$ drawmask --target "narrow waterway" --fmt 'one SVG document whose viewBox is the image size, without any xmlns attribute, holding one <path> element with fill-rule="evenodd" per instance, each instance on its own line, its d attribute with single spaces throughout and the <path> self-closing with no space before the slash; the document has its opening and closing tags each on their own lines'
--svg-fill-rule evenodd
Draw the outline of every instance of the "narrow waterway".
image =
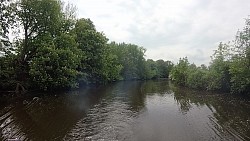
<svg viewBox="0 0 250 141">
<path fill-rule="evenodd" d="M 124 141 L 185 141 L 218 140 L 250 140 L 250 100 L 241 97 L 224 94 L 210 93 L 202 91 L 196 91 L 185 88 L 177 87 L 164 80 L 158 81 L 147 81 L 143 82 L 139 81 L 121 82 L 95 88 L 86 88 L 68 92 L 47 94 L 42 94 L 37 97 L 5 104 L 0 107 L 0 140 L 14 139 L 27 140 L 77 140 Z"/>
</svg>

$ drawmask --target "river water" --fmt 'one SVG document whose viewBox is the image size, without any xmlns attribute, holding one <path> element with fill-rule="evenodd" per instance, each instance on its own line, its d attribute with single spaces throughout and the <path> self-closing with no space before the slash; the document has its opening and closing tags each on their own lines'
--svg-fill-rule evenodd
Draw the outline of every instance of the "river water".
<svg viewBox="0 0 250 141">
<path fill-rule="evenodd" d="M 158 80 L 160 81 L 150 81 L 142 82 L 138 81 L 120 82 L 96 88 L 84 88 L 68 92 L 62 92 L 47 94 L 42 94 L 37 97 L 24 100 L 19 100 L 0 106 L 0 140 L 14 139 L 27 140 L 82 140 L 89 141 L 93 140 L 108 141 L 185 141 L 218 140 L 250 140 L 250 100 L 241 97 L 224 94 L 210 93 L 202 91 L 196 91 L 185 88 L 176 87 L 168 81 Z"/>
</svg>

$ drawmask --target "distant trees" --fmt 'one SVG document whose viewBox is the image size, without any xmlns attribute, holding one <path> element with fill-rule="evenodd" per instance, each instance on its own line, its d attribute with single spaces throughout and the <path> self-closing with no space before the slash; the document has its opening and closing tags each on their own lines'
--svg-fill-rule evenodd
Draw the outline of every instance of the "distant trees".
<svg viewBox="0 0 250 141">
<path fill-rule="evenodd" d="M 207 67 L 203 65 L 197 67 L 193 64 L 190 65 L 187 58 L 180 59 L 176 66 L 175 65 L 170 74 L 171 79 L 178 84 L 186 86 L 197 89 L 212 90 L 217 90 L 225 92 L 248 94 L 250 94 L 250 20 L 249 17 L 246 21 L 246 27 L 242 31 L 238 31 L 236 38 L 233 45 L 231 44 L 226 44 L 220 43 L 217 50 L 214 52 L 210 66 Z"/>
<path fill-rule="evenodd" d="M 155 61 L 151 59 L 145 60 L 144 55 L 144 54 L 146 50 L 142 47 L 136 46 L 138 45 L 122 43 L 118 44 L 114 42 L 112 42 L 107 46 L 110 46 L 112 54 L 116 56 L 118 64 L 121 66 L 120 78 L 123 80 L 129 80 L 146 79 L 167 78 L 168 78 L 170 70 L 172 69 L 173 65 L 174 64 L 170 61 L 166 61 L 160 60 Z"/>
<path fill-rule="evenodd" d="M 174 64 L 170 61 L 165 61 L 161 59 L 156 61 L 156 66 L 158 70 L 158 73 L 157 76 L 158 74 L 157 78 L 168 78 L 170 72 Z"/>
<path fill-rule="evenodd" d="M 144 54 L 146 50 L 143 48 L 133 44 L 129 44 L 123 43 L 118 44 L 114 42 L 112 42 L 108 45 L 112 47 L 112 54 L 116 55 L 118 62 L 122 67 L 120 75 L 123 80 L 144 79 L 145 79 L 145 61 Z"/>
<path fill-rule="evenodd" d="M 146 78 L 149 79 L 167 78 L 169 77 L 169 74 L 172 69 L 174 65 L 171 61 L 165 61 L 161 59 L 156 61 L 152 60 L 153 59 L 148 59 L 146 62 Z"/>
</svg>

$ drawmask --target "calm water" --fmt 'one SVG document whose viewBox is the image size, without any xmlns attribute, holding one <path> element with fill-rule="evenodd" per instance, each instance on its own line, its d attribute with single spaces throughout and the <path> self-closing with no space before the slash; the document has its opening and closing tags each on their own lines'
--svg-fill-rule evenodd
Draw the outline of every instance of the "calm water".
<svg viewBox="0 0 250 141">
<path fill-rule="evenodd" d="M 145 82 L 121 82 L 107 86 L 103 86 L 98 88 L 91 88 L 74 91 L 61 94 L 55 93 L 51 96 L 43 95 L 38 98 L 31 98 L 23 101 L 17 101 L 0 107 L 0 140 L 5 140 L 11 138 L 17 138 L 23 140 L 77 140 L 124 141 L 174 141 L 227 140 L 250 140 L 250 101 L 239 97 L 212 93 L 200 92 L 173 86 L 167 81 L 149 81 Z"/>
</svg>

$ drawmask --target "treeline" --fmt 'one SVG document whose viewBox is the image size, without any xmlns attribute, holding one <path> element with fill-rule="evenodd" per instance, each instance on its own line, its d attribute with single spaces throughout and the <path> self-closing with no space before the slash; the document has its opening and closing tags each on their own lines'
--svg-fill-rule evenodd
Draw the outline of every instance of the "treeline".
<svg viewBox="0 0 250 141">
<path fill-rule="evenodd" d="M 212 60 L 209 66 L 202 65 L 197 67 L 195 64 L 190 64 L 187 58 L 181 58 L 176 66 L 175 65 L 170 74 L 171 79 L 178 84 L 192 88 L 199 89 L 228 92 L 239 94 L 250 94 L 250 20 L 249 17 L 246 21 L 246 25 L 242 31 L 238 31 L 235 40 L 226 44 L 220 43 L 217 50 L 213 53 Z"/>
<path fill-rule="evenodd" d="M 76 88 L 80 85 L 97 84 L 103 84 L 119 80 L 134 80 L 143 79 L 164 78 L 168 77 L 170 71 L 173 66 L 173 62 L 160 60 L 155 61 L 151 60 L 146 60 L 144 54 L 146 50 L 142 47 L 132 44 L 109 42 L 104 33 L 97 31 L 94 24 L 90 19 L 76 19 L 76 8 L 70 4 L 66 5 L 59 0 L 3 0 L 0 5 L 1 31 L 0 37 L 1 41 L 0 45 L 0 89 L 5 90 L 16 90 L 16 92 L 25 91 L 28 89 L 35 89 L 48 90 L 66 88 Z M 12 42 L 8 38 L 8 34 L 13 31 L 17 33 L 15 38 Z"/>
</svg>

